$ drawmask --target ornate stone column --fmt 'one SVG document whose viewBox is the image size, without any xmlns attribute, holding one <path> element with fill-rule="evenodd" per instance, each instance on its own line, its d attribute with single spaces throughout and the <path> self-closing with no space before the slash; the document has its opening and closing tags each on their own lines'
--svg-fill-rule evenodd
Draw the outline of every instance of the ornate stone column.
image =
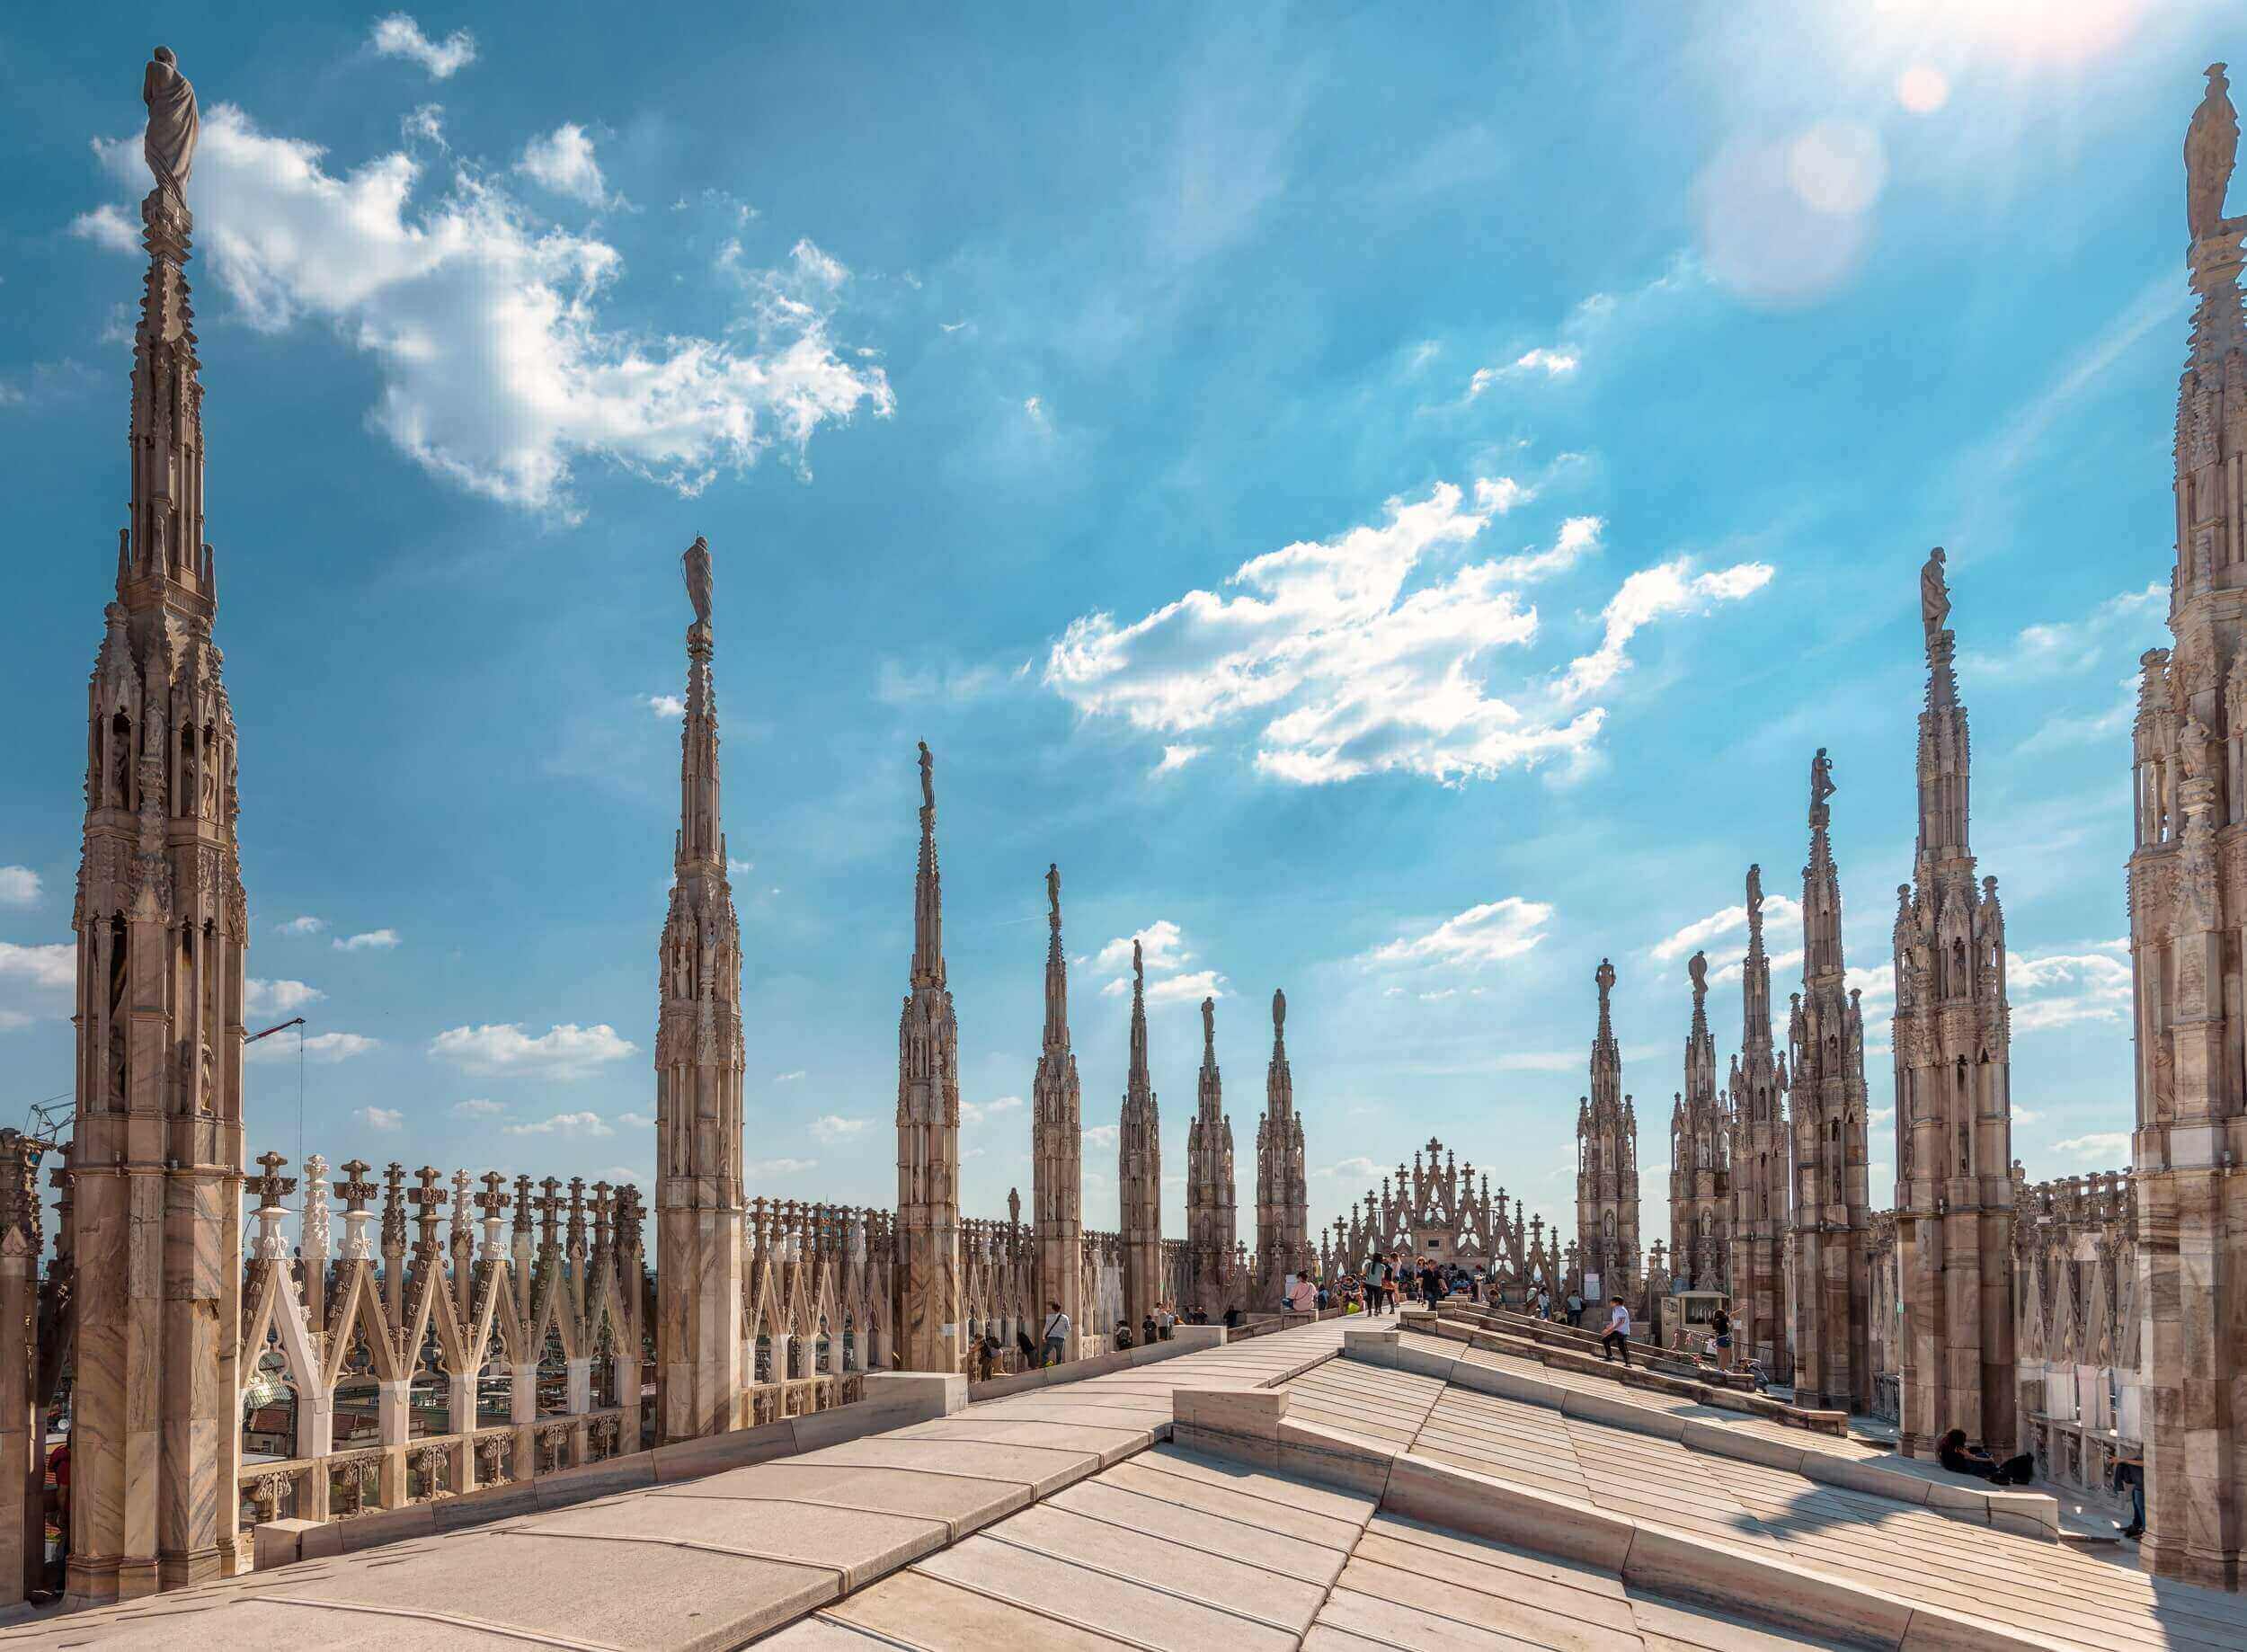
<svg viewBox="0 0 2247 1652">
<path fill-rule="evenodd" d="M 1058 1301 L 1072 1329 L 1066 1357 L 1073 1357 L 1088 1328 L 1083 1323 L 1081 1171 L 1082 1133 L 1079 1081 L 1069 1035 L 1066 962 L 1061 936 L 1058 866 L 1050 866 L 1046 875 L 1050 930 L 1045 971 L 1045 1017 L 1041 1052 L 1033 1081 L 1033 1199 L 1037 1253 L 1038 1301 L 1032 1306 L 1041 1328 L 1051 1304 Z M 1035 1338 L 1043 1351 L 1043 1330 Z"/>
<path fill-rule="evenodd" d="M 1181 1306 L 1203 1309 L 1214 1320 L 1221 1319 L 1232 1296 L 1230 1266 L 1238 1239 L 1234 1143 L 1230 1121 L 1222 1107 L 1221 1077 L 1214 1052 L 1214 999 L 1205 998 L 1202 1005 L 1205 1047 L 1198 1077 L 1196 1114 L 1188 1127 L 1186 1196 L 1188 1301 Z"/>
<path fill-rule="evenodd" d="M 1811 1408 L 1869 1411 L 1871 1402 L 1868 1174 L 1862 1021 L 1858 991 L 1846 986 L 1838 872 L 1831 853 L 1829 797 L 1835 789 L 1826 752 L 1820 748 L 1810 768 L 1810 857 L 1804 873 L 1804 991 L 1794 999 L 1790 1025 L 1794 1187 L 1790 1233 L 1793 1241 L 1790 1298 L 1793 1334 L 1797 1404 Z"/>
<path fill-rule="evenodd" d="M 1760 866 L 1751 866 L 1745 877 L 1748 945 L 1743 964 L 1743 1045 L 1732 1061 L 1729 1079 L 1734 1276 L 1729 1288 L 1742 1350 L 1782 1379 L 1790 1372 L 1791 1360 L 1781 1236 L 1790 1224 L 1791 1185 L 1785 1097 L 1788 1079 L 1784 1059 L 1775 1055 L 1771 1011 L 1770 965 L 1764 945 Z"/>
<path fill-rule="evenodd" d="M 925 742 L 919 747 L 922 795 L 910 989 L 901 1009 L 898 1108 L 899 1198 L 894 1242 L 895 1325 L 901 1369 L 954 1372 L 964 1369 L 960 1268 L 958 1031 L 942 951 L 940 883 L 936 843 L 932 758 Z"/>
<path fill-rule="evenodd" d="M 1120 1115 L 1119 1147 L 1120 1232 L 1124 1248 L 1124 1316 L 1135 1336 L 1162 1294 L 1160 1209 L 1160 1157 L 1158 1107 L 1148 1069 L 1143 970 L 1140 943 L 1133 939 L 1133 979 L 1127 1088 Z"/>
<path fill-rule="evenodd" d="M 1272 1005 L 1274 1044 L 1267 1069 L 1266 1107 L 1258 1121 L 1257 1238 L 1259 1298 L 1252 1306 L 1266 1311 L 1276 1306 L 1287 1274 L 1307 1272 L 1311 1259 L 1308 1239 L 1307 1189 L 1304 1137 L 1301 1116 L 1293 1107 L 1292 1071 L 1283 1040 L 1287 1008 L 1283 991 L 1275 989 Z"/>
<path fill-rule="evenodd" d="M 191 219 L 181 191 L 191 163 L 197 126 L 192 92 L 164 52 L 144 79 L 153 112 L 146 151 L 161 170 L 142 207 L 148 263 L 133 346 L 130 520 L 120 537 L 116 586 L 90 688 L 85 819 L 77 905 L 76 1097 L 72 1242 L 77 1263 L 70 1603 L 92 1605 L 230 1575 L 244 1563 L 237 1532 L 243 1038 L 246 901 L 238 868 L 235 732 L 211 629 L 216 609 L 215 554 L 204 542 L 202 390 L 186 280 Z"/>
<path fill-rule="evenodd" d="M 724 1432 L 746 1423 L 746 1377 L 742 1369 L 744 1235 L 742 1135 L 745 1049 L 740 1003 L 741 940 L 729 881 L 721 810 L 718 722 L 713 678 L 712 573 L 707 542 L 698 537 L 683 559 L 697 617 L 687 632 L 687 707 L 681 728 L 681 820 L 675 842 L 674 879 L 659 954 L 659 1021 L 656 1039 L 657 1433 L 660 1443 Z M 618 1351 L 636 1362 L 635 1349 Z"/>
<path fill-rule="evenodd" d="M 1574 1274 L 1598 1275 L 1597 1296 L 1635 1298 L 1641 1267 L 1635 1105 L 1621 1090 L 1620 1050 L 1613 1035 L 1610 999 L 1617 975 L 1609 961 L 1603 958 L 1594 976 L 1598 994 L 1598 1017 L 1589 1068 L 1591 1095 L 1580 1100 L 1577 1132 L 1579 1157 L 1577 1181 L 1578 1234 Z"/>
</svg>

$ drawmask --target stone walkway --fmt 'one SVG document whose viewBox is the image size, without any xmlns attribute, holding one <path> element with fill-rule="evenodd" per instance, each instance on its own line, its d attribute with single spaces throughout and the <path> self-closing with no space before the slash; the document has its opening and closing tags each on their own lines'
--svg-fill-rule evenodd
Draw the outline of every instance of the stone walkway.
<svg viewBox="0 0 2247 1652">
<path fill-rule="evenodd" d="M 2247 1603 L 2235 1596 L 2152 1579 L 2118 1550 L 2087 1550 L 1945 1517 L 1925 1508 L 1814 1481 L 1797 1472 L 1697 1451 L 1683 1443 L 1344 1357 L 1289 1381 L 1289 1416 L 1534 1491 L 1588 1505 L 1648 1524 L 1777 1555 L 1791 1564 L 2041 1637 L 2055 1647 L 2136 1652 L 2140 1648 L 2247 1648 Z M 1848 1441 L 1774 1427 L 1794 1449 L 1846 1448 Z"/>
<path fill-rule="evenodd" d="M 1169 1434 L 1173 1390 L 1270 1386 L 1335 1353 L 1347 1321 L 1336 1319 L 974 1406 L 944 1418 L 694 1480 L 655 1486 L 475 1529 L 390 1544 L 103 1610 L 49 1619 L 0 1634 L 0 1646 L 159 1652 L 196 1645 L 246 1652 L 394 1647 L 409 1639 L 421 1649 L 562 1648 L 579 1652 L 693 1652 L 739 1646 L 1143 1451 Z"/>
</svg>

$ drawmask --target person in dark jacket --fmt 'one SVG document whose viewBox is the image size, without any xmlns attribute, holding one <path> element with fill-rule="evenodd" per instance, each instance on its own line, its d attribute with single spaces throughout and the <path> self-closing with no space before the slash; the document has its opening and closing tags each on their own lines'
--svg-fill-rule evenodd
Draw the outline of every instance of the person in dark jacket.
<svg viewBox="0 0 2247 1652">
<path fill-rule="evenodd" d="M 1955 1427 L 1941 1437 L 1938 1445 L 1938 1460 L 1946 1470 L 1987 1480 L 1994 1486 L 2025 1485 L 2034 1479 L 2034 1459 L 2031 1453 L 2021 1453 L 2001 1462 L 1979 1446 L 1968 1445 L 1964 1429 Z"/>
</svg>

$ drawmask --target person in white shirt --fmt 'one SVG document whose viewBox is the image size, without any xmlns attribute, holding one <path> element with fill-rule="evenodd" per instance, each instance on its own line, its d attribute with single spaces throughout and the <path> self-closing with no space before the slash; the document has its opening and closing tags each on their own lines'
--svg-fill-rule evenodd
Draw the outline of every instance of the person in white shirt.
<svg viewBox="0 0 2247 1652">
<path fill-rule="evenodd" d="M 1616 1352 L 1620 1352 L 1623 1364 L 1629 1368 L 1628 1340 L 1631 1327 L 1631 1316 L 1621 1295 L 1612 1298 L 1606 1330 L 1603 1337 L 1603 1361 L 1611 1361 Z"/>
<path fill-rule="evenodd" d="M 1070 1319 L 1058 1301 L 1049 1301 L 1049 1312 L 1043 1329 L 1043 1363 L 1046 1365 L 1056 1365 L 1064 1362 L 1067 1356 L 1067 1346 L 1071 1328 Z"/>
</svg>

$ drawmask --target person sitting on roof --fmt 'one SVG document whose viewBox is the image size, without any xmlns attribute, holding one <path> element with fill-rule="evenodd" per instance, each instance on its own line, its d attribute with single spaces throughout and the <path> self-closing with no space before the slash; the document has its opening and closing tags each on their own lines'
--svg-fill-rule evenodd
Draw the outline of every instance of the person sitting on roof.
<svg viewBox="0 0 2247 1652">
<path fill-rule="evenodd" d="M 1964 1429 L 1955 1427 L 1941 1436 L 1938 1443 L 1938 1460 L 1947 1470 L 1987 1480 L 1994 1486 L 2026 1485 L 2035 1477 L 2033 1454 L 2023 1452 L 2001 1462 L 1981 1447 L 1968 1444 Z"/>
</svg>

